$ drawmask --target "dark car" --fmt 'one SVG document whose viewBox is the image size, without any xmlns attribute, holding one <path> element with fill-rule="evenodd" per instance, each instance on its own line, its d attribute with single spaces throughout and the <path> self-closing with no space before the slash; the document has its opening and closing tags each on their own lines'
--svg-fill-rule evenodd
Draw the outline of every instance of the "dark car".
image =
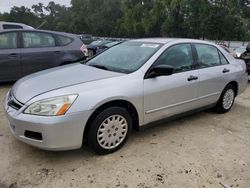
<svg viewBox="0 0 250 188">
<path fill-rule="evenodd" d="M 88 45 L 87 44 L 88 53 L 89 57 L 96 55 L 98 52 L 98 50 L 104 49 L 106 48 L 105 45 L 114 41 L 109 40 L 97 40 L 95 41 L 94 41 Z"/>
<path fill-rule="evenodd" d="M 241 54 L 240 58 L 244 60 L 246 64 L 248 73 L 250 76 L 250 42 L 246 48 L 246 51 L 245 52 Z"/>
<path fill-rule="evenodd" d="M 81 40 L 84 44 L 89 44 L 94 41 L 93 36 L 89 34 L 81 34 L 83 35 L 79 35 L 79 36 Z"/>
<path fill-rule="evenodd" d="M 0 32 L 0 81 L 13 81 L 18 79 L 26 75 L 42 70 L 62 65 L 67 64 L 86 59 L 87 53 L 87 49 L 86 47 L 79 38 L 72 34 L 58 32 L 54 32 L 42 30 L 22 30 L 8 30 Z"/>
<path fill-rule="evenodd" d="M 96 54 L 98 54 L 108 49 L 121 43 L 123 42 L 121 41 L 115 41 L 108 43 L 103 46 L 103 48 L 101 48 L 97 49 Z"/>
</svg>

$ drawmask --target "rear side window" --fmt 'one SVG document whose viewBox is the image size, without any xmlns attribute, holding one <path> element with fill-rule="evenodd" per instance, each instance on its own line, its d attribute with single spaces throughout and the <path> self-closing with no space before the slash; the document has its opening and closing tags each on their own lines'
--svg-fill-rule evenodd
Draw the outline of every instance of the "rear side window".
<svg viewBox="0 0 250 188">
<path fill-rule="evenodd" d="M 2 25 L 3 29 L 23 29 L 23 27 L 19 25 L 5 24 Z"/>
<path fill-rule="evenodd" d="M 4 33 L 0 34 L 0 49 L 13 49 L 17 48 L 17 33 L 13 32 L 9 33 Z"/>
<path fill-rule="evenodd" d="M 220 65 L 220 59 L 219 54 L 217 48 L 214 47 L 209 45 L 201 44 L 195 44 L 195 47 L 197 51 L 198 58 L 198 62 L 201 68 L 211 67 Z"/>
<path fill-rule="evenodd" d="M 55 40 L 52 34 L 39 32 L 23 32 L 23 40 L 24 48 L 30 48 L 53 47 L 55 46 Z"/>
<path fill-rule="evenodd" d="M 57 34 L 57 38 L 59 46 L 65 46 L 69 44 L 73 41 L 73 39 L 69 37 L 58 35 Z"/>
</svg>

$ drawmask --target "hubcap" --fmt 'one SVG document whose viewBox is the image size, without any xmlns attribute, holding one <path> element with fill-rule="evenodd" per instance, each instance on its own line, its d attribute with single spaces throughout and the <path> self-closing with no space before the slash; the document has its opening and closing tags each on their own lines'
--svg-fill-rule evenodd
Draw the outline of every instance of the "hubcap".
<svg viewBox="0 0 250 188">
<path fill-rule="evenodd" d="M 223 97 L 223 107 L 227 110 L 232 106 L 234 99 L 234 91 L 232 89 L 228 89 L 225 93 Z"/>
<path fill-rule="evenodd" d="M 99 127 L 97 133 L 97 140 L 100 146 L 106 149 L 112 149 L 120 145 L 125 138 L 127 134 L 128 130 L 128 125 L 126 120 L 123 116 L 119 115 L 112 115 L 105 119 Z"/>
</svg>

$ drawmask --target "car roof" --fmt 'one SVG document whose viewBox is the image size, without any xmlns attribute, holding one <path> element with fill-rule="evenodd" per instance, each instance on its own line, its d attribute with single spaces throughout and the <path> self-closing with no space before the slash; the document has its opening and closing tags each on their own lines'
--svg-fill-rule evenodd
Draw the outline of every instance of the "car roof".
<svg viewBox="0 0 250 188">
<path fill-rule="evenodd" d="M 170 42 L 178 42 L 182 43 L 180 42 L 187 43 L 202 43 L 207 44 L 214 45 L 216 44 L 207 41 L 194 39 L 182 38 L 144 38 L 140 39 L 135 39 L 130 41 L 144 42 L 153 43 L 166 44 Z"/>
</svg>

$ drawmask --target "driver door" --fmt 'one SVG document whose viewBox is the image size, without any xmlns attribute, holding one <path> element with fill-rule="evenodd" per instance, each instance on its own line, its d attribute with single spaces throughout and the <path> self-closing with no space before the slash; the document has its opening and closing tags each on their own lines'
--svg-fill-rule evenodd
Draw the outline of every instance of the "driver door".
<svg viewBox="0 0 250 188">
<path fill-rule="evenodd" d="M 190 44 L 180 44 L 170 47 L 164 52 L 160 56 L 152 66 L 161 65 L 169 65 L 174 67 L 174 74 L 167 76 L 161 76 L 154 78 L 150 78 L 144 79 L 144 124 L 146 124 L 155 121 L 196 108 L 196 101 L 198 97 L 198 83 L 199 79 L 198 70 L 193 70 L 193 60 L 192 49 Z"/>
</svg>

